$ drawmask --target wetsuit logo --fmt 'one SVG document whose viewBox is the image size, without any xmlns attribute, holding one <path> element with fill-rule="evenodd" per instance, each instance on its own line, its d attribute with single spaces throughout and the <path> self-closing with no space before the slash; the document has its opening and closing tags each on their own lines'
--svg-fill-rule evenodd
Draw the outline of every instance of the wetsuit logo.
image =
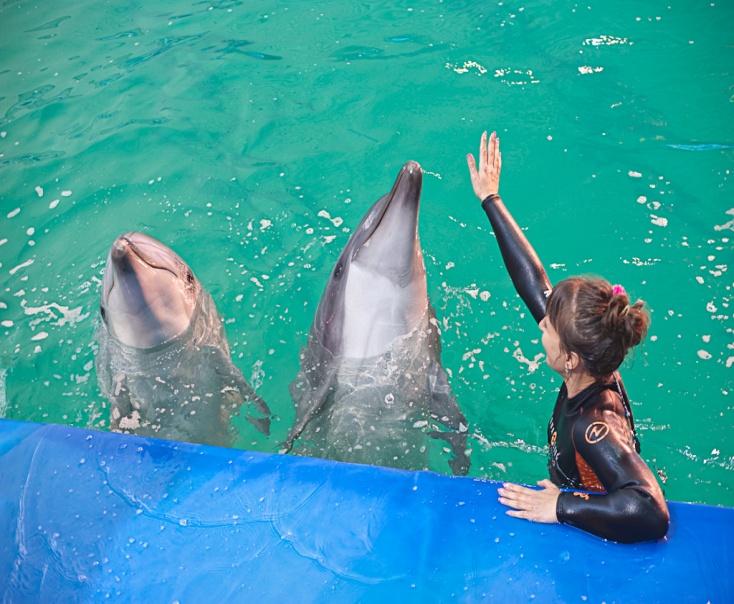
<svg viewBox="0 0 734 604">
<path fill-rule="evenodd" d="M 609 427 L 606 422 L 598 421 L 599 422 L 594 422 L 587 427 L 585 434 L 586 442 L 590 444 L 596 444 L 605 438 L 609 432 Z"/>
<path fill-rule="evenodd" d="M 572 494 L 577 497 L 579 497 L 587 501 L 589 500 L 589 496 L 587 493 L 575 492 Z"/>
</svg>

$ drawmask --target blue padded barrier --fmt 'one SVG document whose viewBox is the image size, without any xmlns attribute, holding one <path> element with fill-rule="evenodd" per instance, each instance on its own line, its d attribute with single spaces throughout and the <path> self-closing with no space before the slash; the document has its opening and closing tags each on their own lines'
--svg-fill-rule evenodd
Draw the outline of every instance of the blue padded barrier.
<svg viewBox="0 0 734 604">
<path fill-rule="evenodd" d="M 671 526 L 667 540 L 628 546 L 607 542 L 567 526 L 534 524 L 508 517 L 497 499 L 497 482 L 196 445 L 59 426 L 0 420 L 0 595 L 3 602 L 275 602 L 279 604 L 295 602 L 657 602 L 734 603 L 734 509 L 670 502 Z"/>
</svg>

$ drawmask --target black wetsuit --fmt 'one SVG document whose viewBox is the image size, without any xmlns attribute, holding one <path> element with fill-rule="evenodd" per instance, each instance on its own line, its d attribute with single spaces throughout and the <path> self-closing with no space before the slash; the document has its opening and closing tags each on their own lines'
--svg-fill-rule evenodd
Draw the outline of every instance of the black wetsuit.
<svg viewBox="0 0 734 604">
<path fill-rule="evenodd" d="M 616 372 L 605 381 L 593 384 L 569 400 L 565 384 L 561 387 L 548 429 L 550 479 L 559 487 L 579 490 L 563 491 L 558 498 L 556 513 L 558 520 L 604 538 L 621 542 L 635 542 L 660 539 L 668 532 L 669 516 L 665 500 L 654 475 L 639 455 L 639 448 L 628 398 L 620 376 Z M 497 238 L 505 264 L 516 289 L 538 324 L 545 315 L 546 298 L 552 287 L 540 260 L 498 195 L 489 195 L 482 204 Z"/>
</svg>

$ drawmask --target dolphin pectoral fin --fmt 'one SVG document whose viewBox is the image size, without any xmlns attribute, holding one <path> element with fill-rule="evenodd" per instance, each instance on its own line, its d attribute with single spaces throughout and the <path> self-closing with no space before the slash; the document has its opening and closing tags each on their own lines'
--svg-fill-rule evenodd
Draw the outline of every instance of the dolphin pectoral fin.
<svg viewBox="0 0 734 604">
<path fill-rule="evenodd" d="M 279 445 L 280 449 L 279 452 L 288 453 L 292 450 L 295 440 L 297 440 L 309 422 L 322 408 L 331 388 L 330 381 L 324 383 L 316 392 L 312 398 L 307 410 L 293 426 L 286 440 Z"/>
<path fill-rule="evenodd" d="M 270 436 L 270 429 L 271 419 L 273 415 L 265 401 L 248 386 L 249 390 L 247 398 L 255 407 L 262 417 L 254 417 L 251 413 L 246 419 L 257 429 L 266 436 Z"/>
<path fill-rule="evenodd" d="M 456 432 L 431 431 L 427 434 L 433 438 L 443 440 L 450 445 L 454 453 L 453 457 L 448 462 L 450 467 L 454 474 L 460 476 L 467 476 L 471 464 L 471 460 L 466 454 L 466 446 L 467 438 L 466 433 L 461 434 Z"/>
<path fill-rule="evenodd" d="M 224 352 L 217 348 L 213 353 L 221 355 L 221 357 L 216 364 L 217 372 L 222 379 L 230 383 L 239 393 L 243 400 L 239 402 L 236 407 L 232 409 L 232 415 L 238 415 L 242 402 L 247 402 L 251 404 L 250 411 L 246 419 L 259 431 L 267 437 L 270 433 L 270 423 L 273 415 L 270 410 L 266 402 L 258 395 L 255 392 L 246 380 L 239 369 L 232 364 L 230 359 Z M 252 406 L 253 406 L 257 413 L 253 413 Z"/>
<path fill-rule="evenodd" d="M 297 418 L 286 440 L 279 445 L 281 453 L 289 453 L 292 449 L 294 443 L 302 433 L 306 426 L 324 407 L 326 401 L 333 389 L 333 382 L 337 374 L 337 366 L 334 366 L 315 390 L 308 399 L 302 398 L 300 403 L 296 402 L 298 399 L 295 384 L 291 384 L 291 394 L 297 406 Z M 305 387 L 309 387 L 308 381 L 305 381 Z"/>
<path fill-rule="evenodd" d="M 133 408 L 130 398 L 130 391 L 126 374 L 120 374 L 112 378 L 112 383 L 109 392 L 103 392 L 108 398 L 110 405 L 110 420 L 109 427 L 110 431 L 119 432 L 124 431 L 120 426 L 120 420 L 127 418 L 132 416 Z"/>
<path fill-rule="evenodd" d="M 467 475 L 471 462 L 466 452 L 467 446 L 467 435 L 468 431 L 466 418 L 455 401 L 445 372 L 439 363 L 434 363 L 431 367 L 428 374 L 428 382 L 431 396 L 429 410 L 432 416 L 448 430 L 444 431 L 433 431 L 428 434 L 433 438 L 443 440 L 451 446 L 453 453 L 453 458 L 449 460 L 449 464 L 455 475 Z"/>
<path fill-rule="evenodd" d="M 429 409 L 431 413 L 437 417 L 440 422 L 448 428 L 458 431 L 463 427 L 466 428 L 466 419 L 453 398 L 453 394 L 449 385 L 447 376 L 440 364 L 434 363 L 430 368 L 428 375 L 428 384 L 431 396 Z"/>
<path fill-rule="evenodd" d="M 245 419 L 252 424 L 256 429 L 266 436 L 270 436 L 270 424 L 271 422 L 270 417 L 259 418 L 255 418 L 250 416 Z"/>
<path fill-rule="evenodd" d="M 270 436 L 270 429 L 271 419 L 273 416 L 266 402 L 254 391 L 240 374 L 240 380 L 238 380 L 238 387 L 245 400 L 253 406 L 257 412 L 255 415 L 251 410 L 246 419 L 259 431 L 266 436 Z"/>
</svg>

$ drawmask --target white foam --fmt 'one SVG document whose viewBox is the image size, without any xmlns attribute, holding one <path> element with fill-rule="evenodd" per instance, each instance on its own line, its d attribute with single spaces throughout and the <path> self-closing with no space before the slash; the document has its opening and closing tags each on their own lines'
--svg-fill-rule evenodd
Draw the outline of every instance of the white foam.
<svg viewBox="0 0 734 604">
<path fill-rule="evenodd" d="M 616 36 L 600 35 L 599 37 L 593 38 L 589 38 L 583 41 L 583 45 L 600 46 L 605 45 L 628 44 L 632 44 L 632 42 L 628 42 L 628 38 L 621 38 Z"/>
<path fill-rule="evenodd" d="M 88 317 L 89 313 L 82 315 L 82 307 L 80 306 L 74 309 L 52 302 L 52 303 L 37 307 L 24 308 L 25 315 L 38 315 L 45 314 L 45 316 L 40 316 L 30 322 L 31 329 L 43 321 L 52 321 L 52 324 L 60 326 L 67 325 L 72 326 Z"/>
<path fill-rule="evenodd" d="M 19 265 L 18 265 L 9 271 L 10 275 L 14 275 L 17 271 L 21 269 L 31 265 L 34 263 L 34 259 L 31 259 Z"/>
<path fill-rule="evenodd" d="M 533 360 L 527 359 L 522 352 L 522 350 L 518 347 L 512 354 L 513 357 L 521 363 L 527 364 L 530 373 L 532 373 L 538 369 L 540 365 L 540 363 L 545 354 L 541 353 L 536 354 Z"/>
<path fill-rule="evenodd" d="M 734 219 L 724 224 L 720 225 L 715 225 L 713 229 L 717 231 L 724 230 L 734 230 Z M 726 211 L 726 214 L 734 215 L 734 208 L 733 208 Z"/>
<path fill-rule="evenodd" d="M 321 210 L 318 214 L 319 217 L 325 218 L 333 223 L 336 228 L 340 227 L 343 223 L 343 218 L 339 217 L 332 218 L 329 213 L 325 210 Z"/>
<path fill-rule="evenodd" d="M 451 69 L 457 73 L 461 74 L 468 73 L 471 68 L 477 69 L 477 75 L 482 75 L 489 71 L 485 67 L 474 61 L 470 60 L 464 62 L 462 66 L 453 65 L 449 63 L 446 63 L 445 68 Z"/>
<path fill-rule="evenodd" d="M 123 430 L 131 430 L 136 429 L 140 427 L 140 415 L 138 411 L 134 410 L 130 416 L 121 418 L 119 422 L 119 428 Z"/>
</svg>

